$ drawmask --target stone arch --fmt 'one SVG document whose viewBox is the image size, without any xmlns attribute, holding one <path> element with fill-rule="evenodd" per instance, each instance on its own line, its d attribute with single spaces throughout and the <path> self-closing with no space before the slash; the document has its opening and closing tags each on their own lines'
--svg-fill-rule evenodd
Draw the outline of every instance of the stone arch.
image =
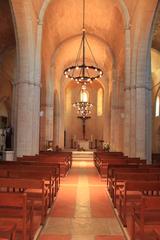
<svg viewBox="0 0 160 240">
<path fill-rule="evenodd" d="M 41 60 L 40 56 L 41 50 L 42 40 L 43 26 L 43 22 L 45 15 L 47 9 L 53 0 L 44 0 L 41 8 L 39 13 L 38 20 L 37 37 L 37 44 L 36 59 L 36 65 L 35 63 L 36 68 L 36 72 L 39 72 L 39 75 L 35 74 L 39 77 L 37 77 L 37 81 L 39 81 L 41 76 L 40 75 Z M 125 29 L 129 29 L 130 25 L 130 19 L 128 10 L 124 0 L 118 0 L 118 8 L 119 8 L 121 13 L 123 17 Z M 127 55 L 127 61 L 129 57 Z"/>
<path fill-rule="evenodd" d="M 126 28 L 129 28 L 130 24 L 130 19 L 128 10 L 124 0 L 118 0 L 118 4 L 119 8 L 120 9 L 123 16 L 124 22 L 126 24 L 124 24 Z M 39 14 L 38 21 L 39 19 L 39 24 L 41 24 L 42 26 L 43 22 L 43 19 L 45 15 L 45 13 L 49 5 L 53 0 L 46 0 L 44 1 Z"/>
<path fill-rule="evenodd" d="M 126 68 L 128 69 L 128 72 L 126 71 L 126 78 L 128 79 L 130 78 L 129 73 L 129 66 L 128 68 L 130 61 L 130 19 L 127 7 L 124 1 L 125 0 L 119 0 L 117 4 L 118 7 L 123 17 L 124 25 L 126 31 L 125 32 L 125 41 L 127 46 L 126 49 L 126 60 L 127 64 Z M 39 14 L 38 21 L 38 26 L 37 39 L 37 43 L 38 49 L 37 47 L 37 52 L 36 56 L 40 56 L 39 55 L 41 51 L 41 46 L 43 27 L 43 21 L 46 11 L 50 4 L 53 0 L 48 0 L 44 1 Z M 42 60 L 38 60 L 38 57 L 36 57 L 37 61 L 37 70 L 39 69 L 40 71 L 40 61 Z"/>
<path fill-rule="evenodd" d="M 154 13 L 157 6 L 156 0 L 155 3 L 151 4 L 150 8 L 152 9 L 152 13 L 150 12 L 144 12 L 144 18 L 141 24 L 140 29 L 145 23 L 145 31 L 140 31 L 137 37 L 136 42 L 137 40 L 136 58 L 135 79 L 136 79 L 135 84 L 132 89 L 135 93 L 135 100 L 134 102 L 135 106 L 134 115 L 135 117 L 134 122 L 135 126 L 133 127 L 135 136 L 134 140 L 135 148 L 135 153 L 134 155 L 142 158 L 147 160 L 149 164 L 151 161 L 151 156 L 152 142 L 151 138 L 152 126 L 152 114 L 151 107 L 152 109 L 151 100 L 151 64 L 150 60 L 151 38 L 151 34 L 153 25 Z M 146 21 L 144 24 L 144 19 Z"/>
<path fill-rule="evenodd" d="M 125 29 L 129 29 L 130 27 L 130 18 L 127 6 L 126 5 L 124 0 L 119 0 L 119 8 L 122 14 L 124 22 Z"/>
</svg>

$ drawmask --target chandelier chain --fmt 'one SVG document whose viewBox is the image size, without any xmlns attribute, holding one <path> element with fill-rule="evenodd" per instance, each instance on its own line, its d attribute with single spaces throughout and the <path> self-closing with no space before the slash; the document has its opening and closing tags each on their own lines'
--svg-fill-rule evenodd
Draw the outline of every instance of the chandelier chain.
<svg viewBox="0 0 160 240">
<path fill-rule="evenodd" d="M 83 0 L 83 29 L 85 29 L 85 0 Z"/>
<path fill-rule="evenodd" d="M 88 40 L 86 36 L 85 22 L 85 18 L 86 4 L 85 0 L 82 0 L 83 5 L 82 8 L 83 11 L 82 16 L 83 20 L 82 18 L 82 37 L 75 61 L 75 65 L 72 65 L 64 69 L 64 73 L 65 77 L 75 81 L 78 83 L 84 84 L 91 83 L 95 80 L 102 77 L 103 73 L 103 71 L 99 68 L 97 63 L 90 46 Z M 86 48 L 89 50 L 92 61 L 95 64 L 87 64 L 86 53 Z M 82 54 L 82 59 L 81 56 L 81 52 Z"/>
<path fill-rule="evenodd" d="M 86 42 L 91 54 L 96 66 L 98 66 L 98 65 L 92 51 L 88 41 L 86 36 Z"/>
</svg>

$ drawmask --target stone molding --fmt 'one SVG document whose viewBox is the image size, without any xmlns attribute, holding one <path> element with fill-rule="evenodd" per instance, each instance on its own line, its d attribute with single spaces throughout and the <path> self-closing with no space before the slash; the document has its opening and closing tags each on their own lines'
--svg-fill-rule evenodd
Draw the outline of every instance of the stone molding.
<svg viewBox="0 0 160 240">
<path fill-rule="evenodd" d="M 34 86 L 41 87 L 41 84 L 33 82 L 25 81 L 19 81 L 12 84 L 15 86 L 23 84 L 30 85 Z"/>
</svg>

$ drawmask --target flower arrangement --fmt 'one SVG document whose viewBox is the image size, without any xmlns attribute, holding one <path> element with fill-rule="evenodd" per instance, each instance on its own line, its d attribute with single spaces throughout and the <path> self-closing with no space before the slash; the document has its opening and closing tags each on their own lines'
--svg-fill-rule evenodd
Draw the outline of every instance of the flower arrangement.
<svg viewBox="0 0 160 240">
<path fill-rule="evenodd" d="M 110 150 L 110 144 L 108 143 L 103 143 L 103 149 L 104 151 L 109 152 Z"/>
</svg>

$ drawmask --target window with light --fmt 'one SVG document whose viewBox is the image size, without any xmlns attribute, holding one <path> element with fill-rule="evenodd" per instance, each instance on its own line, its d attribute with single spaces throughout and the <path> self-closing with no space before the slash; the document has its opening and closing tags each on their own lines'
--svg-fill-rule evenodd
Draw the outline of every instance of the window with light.
<svg viewBox="0 0 160 240">
<path fill-rule="evenodd" d="M 102 116 L 103 112 L 103 92 L 102 88 L 99 88 L 97 94 L 97 116 Z"/>
<path fill-rule="evenodd" d="M 156 101 L 155 112 L 155 116 L 158 117 L 160 116 L 160 98 L 157 94 Z"/>
<path fill-rule="evenodd" d="M 87 90 L 86 91 L 86 86 L 84 85 L 82 85 L 82 88 L 80 94 L 80 101 L 83 102 L 88 102 L 89 100 L 89 94 Z"/>
</svg>

